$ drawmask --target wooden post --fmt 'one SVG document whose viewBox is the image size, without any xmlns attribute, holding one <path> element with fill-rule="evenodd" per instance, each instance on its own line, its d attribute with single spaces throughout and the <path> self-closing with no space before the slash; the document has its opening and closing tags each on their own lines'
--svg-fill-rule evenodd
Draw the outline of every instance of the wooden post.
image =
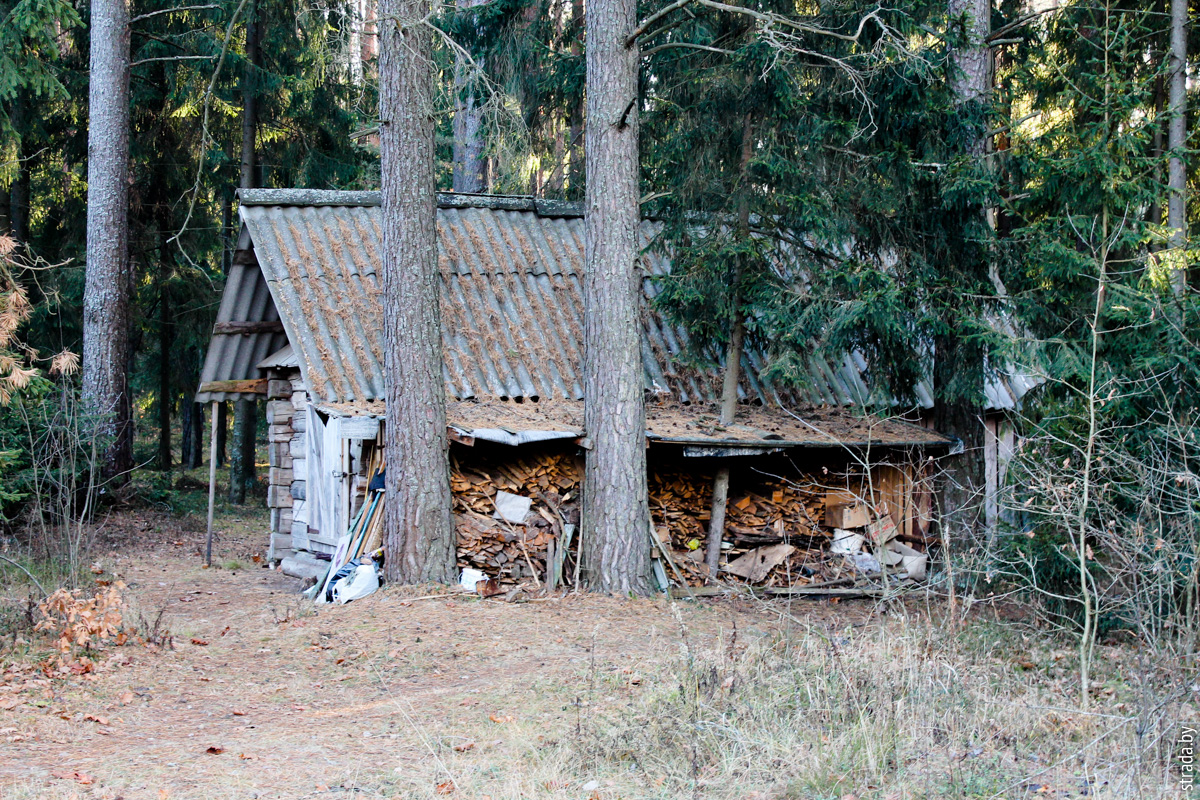
<svg viewBox="0 0 1200 800">
<path fill-rule="evenodd" d="M 214 401 L 212 405 L 212 417 L 211 428 L 209 484 L 206 540 L 205 555 L 205 566 L 210 568 L 212 551 L 217 459 L 217 438 L 218 410 L 219 402 Z"/>
</svg>

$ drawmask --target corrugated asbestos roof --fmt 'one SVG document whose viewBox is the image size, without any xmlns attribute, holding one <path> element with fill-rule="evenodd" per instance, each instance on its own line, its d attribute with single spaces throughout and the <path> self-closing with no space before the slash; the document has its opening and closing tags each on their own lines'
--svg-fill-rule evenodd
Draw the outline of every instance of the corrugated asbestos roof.
<svg viewBox="0 0 1200 800">
<path fill-rule="evenodd" d="M 250 190 L 241 192 L 242 233 L 217 323 L 281 320 L 287 334 L 215 334 L 202 374 L 201 382 L 257 378 L 254 367 L 289 343 L 315 400 L 328 404 L 362 404 L 384 399 L 380 265 L 382 241 L 378 193 L 301 190 Z M 438 265 L 441 274 L 445 376 L 449 397 L 460 399 L 582 400 L 582 275 L 584 255 L 584 223 L 577 206 L 518 197 L 443 194 L 438 196 Z M 657 277 L 667 275 L 670 265 L 664 257 L 647 249 L 643 256 L 647 300 L 643 344 L 646 388 L 662 399 L 683 403 L 707 403 L 719 396 L 720 368 L 686 364 L 687 334 L 652 309 Z M 871 393 L 862 380 L 866 364 L 852 353 L 839 364 L 810 359 L 811 379 L 802 390 L 775 386 L 759 378 L 766 365 L 760 353 L 746 352 L 740 396 L 769 406 L 862 404 Z M 989 385 L 989 403 L 1003 408 L 1016 402 L 1020 387 Z M 657 234 L 657 223 L 646 221 L 641 230 L 644 246 Z M 213 393 L 201 393 L 199 402 L 232 398 Z"/>
</svg>

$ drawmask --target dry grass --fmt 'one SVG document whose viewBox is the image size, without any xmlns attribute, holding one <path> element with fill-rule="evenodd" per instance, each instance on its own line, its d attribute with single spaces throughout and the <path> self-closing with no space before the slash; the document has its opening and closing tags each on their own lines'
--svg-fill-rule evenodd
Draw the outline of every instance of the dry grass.
<svg viewBox="0 0 1200 800">
<path fill-rule="evenodd" d="M 26 676 L 0 687 L 0 709 L 13 697 L 23 704 L 0 712 L 0 798 L 426 798 L 599 800 L 702 797 L 770 800 L 1060 797 L 1163 798 L 1175 796 L 1163 756 L 1178 723 L 1196 718 L 1195 693 L 1157 710 L 1157 727 L 1137 713 L 1149 704 L 1134 678 L 1139 663 L 1131 647 L 1103 647 L 1100 660 L 1102 686 L 1090 715 L 1076 712 L 1071 645 L 1017 622 L 977 619 L 960 632 L 946 631 L 933 608 L 840 603 L 753 604 L 743 601 L 697 604 L 571 596 L 515 605 L 410 589 L 394 589 L 344 607 L 315 609 L 297 600 L 295 582 L 262 568 L 201 570 L 195 554 L 196 530 L 171 526 L 166 516 L 136 523 L 143 544 L 101 555 L 105 568 L 129 583 L 144 616 L 162 609 L 177 649 L 118 648 L 110 668 L 87 679 L 37 682 Z M 227 522 L 215 562 L 241 561 L 266 524 L 252 516 Z M 1155 685 L 1168 686 L 1180 676 L 1163 674 Z"/>
</svg>

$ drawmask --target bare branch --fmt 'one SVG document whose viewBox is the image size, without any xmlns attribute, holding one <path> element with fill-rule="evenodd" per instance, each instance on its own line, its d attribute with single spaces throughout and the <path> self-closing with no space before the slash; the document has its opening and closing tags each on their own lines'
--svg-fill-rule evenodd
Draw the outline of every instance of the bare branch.
<svg viewBox="0 0 1200 800">
<path fill-rule="evenodd" d="M 643 56 L 650 56 L 666 49 L 677 48 L 692 49 L 728 55 L 734 55 L 736 51 L 727 49 L 692 43 L 682 42 L 673 42 L 656 46 L 640 54 Z"/>
<path fill-rule="evenodd" d="M 155 62 L 198 60 L 214 60 L 217 56 L 205 55 L 179 55 L 176 56 L 152 57 L 131 62 L 130 68 L 138 66 L 143 64 Z"/>
<path fill-rule="evenodd" d="M 211 139 L 208 122 L 214 90 L 230 45 L 234 26 L 249 0 L 240 0 L 239 4 L 230 17 L 218 59 L 204 97 L 200 147 L 195 180 L 190 192 L 187 214 L 179 230 L 167 241 L 176 243 L 184 259 L 194 268 L 198 267 L 183 246 L 181 237 L 186 230 L 193 214 L 199 193 L 208 146 Z"/>
<path fill-rule="evenodd" d="M 198 5 L 175 7 L 149 12 L 135 16 L 130 19 L 130 25 L 145 19 L 164 14 L 193 10 L 202 10 L 217 9 L 221 7 L 219 4 L 205 4 L 203 5 Z"/>
<path fill-rule="evenodd" d="M 638 37 L 642 35 L 652 24 L 674 11 L 694 1 L 692 0 L 674 0 L 676 1 L 664 7 L 647 18 L 625 39 L 625 48 L 630 48 L 636 44 Z"/>
</svg>

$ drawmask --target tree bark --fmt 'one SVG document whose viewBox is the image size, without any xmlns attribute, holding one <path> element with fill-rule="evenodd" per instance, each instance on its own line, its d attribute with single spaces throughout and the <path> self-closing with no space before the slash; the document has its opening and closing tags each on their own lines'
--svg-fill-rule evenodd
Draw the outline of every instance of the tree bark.
<svg viewBox="0 0 1200 800">
<path fill-rule="evenodd" d="M 172 349 L 174 332 L 167 281 L 167 267 L 165 263 L 161 267 L 159 278 L 158 338 L 159 349 L 158 380 L 158 401 L 159 433 L 158 460 L 160 470 L 169 471 L 172 467 L 172 447 L 171 414 L 173 406 L 173 395 L 171 389 L 171 367 L 173 359 Z M 166 261 L 165 246 L 161 257 Z"/>
<path fill-rule="evenodd" d="M 452 188 L 455 192 L 479 193 L 485 191 L 484 174 L 484 151 L 482 110 L 477 106 L 474 89 L 470 88 L 472 64 L 461 54 L 457 54 L 454 73 L 455 99 L 455 111 L 453 121 Z M 479 6 L 484 0 L 456 0 L 459 12 Z"/>
<path fill-rule="evenodd" d="M 31 181 L 30 160 L 31 156 L 25 144 L 26 129 L 28 121 L 26 110 L 26 100 L 22 91 L 18 91 L 9 114 L 10 121 L 19 138 L 17 153 L 18 158 L 17 173 L 9 191 L 9 205 L 10 229 L 14 240 L 21 245 L 27 245 L 29 236 L 29 214 Z"/>
<path fill-rule="evenodd" d="M 196 469 L 203 465 L 204 404 L 189 401 L 184 406 L 181 423 L 182 431 L 181 454 L 181 466 L 185 469 Z"/>
<path fill-rule="evenodd" d="M 1186 87 L 1188 0 L 1171 0 L 1170 17 L 1170 63 L 1168 123 L 1168 149 L 1170 153 L 1168 165 L 1168 214 L 1167 223 L 1170 230 L 1169 246 L 1171 250 L 1172 288 L 1177 296 L 1182 296 L 1187 286 L 1187 266 L 1185 249 L 1187 241 L 1186 198 L 1186 166 L 1183 155 L 1187 137 Z"/>
<path fill-rule="evenodd" d="M 82 384 L 84 407 L 96 422 L 96 433 L 107 441 L 101 472 L 107 479 L 122 481 L 132 467 L 132 431 L 128 376 L 130 323 L 131 273 L 128 255 L 129 65 L 129 15 L 125 0 L 94 0 L 91 7 L 89 98 L 87 235 L 83 325 Z"/>
<path fill-rule="evenodd" d="M 990 32 L 991 12 L 991 0 L 949 0 L 948 8 L 951 18 L 963 17 L 966 27 L 964 45 L 954 48 L 953 59 L 956 68 L 951 80 L 951 87 L 960 103 L 984 100 L 990 88 L 991 78 L 991 55 L 985 41 Z"/>
<path fill-rule="evenodd" d="M 225 402 L 216 403 L 217 413 L 216 460 L 218 466 L 224 466 L 226 462 L 227 452 L 227 442 L 229 429 L 228 410 L 229 404 Z"/>
<path fill-rule="evenodd" d="M 590 445 L 585 464 L 583 538 L 586 585 L 593 590 L 619 594 L 649 594 L 650 550 L 645 428 L 644 375 L 641 355 L 642 321 L 642 270 L 639 263 L 638 78 L 639 48 L 623 44 L 637 25 L 635 0 L 597 0 L 587 9 L 586 88 L 588 123 L 585 136 L 587 182 L 585 206 L 584 361 L 585 426 Z"/>
<path fill-rule="evenodd" d="M 456 578 L 456 535 L 452 524 L 436 246 L 436 216 L 434 162 L 434 71 L 431 28 L 421 20 L 430 12 L 430 0 L 380 0 L 380 133 L 383 242 L 382 277 L 387 388 L 385 545 L 387 578 L 405 583 L 450 582 Z"/>
<path fill-rule="evenodd" d="M 243 77 L 242 94 L 243 98 L 240 188 L 254 188 L 257 184 L 256 166 L 257 104 L 257 69 L 261 61 L 259 44 L 260 34 L 257 1 L 251 0 L 247 8 L 245 52 L 247 61 Z M 236 401 L 234 405 L 233 443 L 230 465 L 229 502 L 238 506 L 245 502 L 248 489 L 255 483 L 257 416 L 257 400 L 252 397 Z"/>
<path fill-rule="evenodd" d="M 581 93 L 570 109 L 569 130 L 569 140 L 567 144 L 569 163 L 569 172 L 566 190 L 566 198 L 577 199 L 583 195 L 585 170 L 584 133 L 585 97 Z M 573 56 L 579 56 L 582 51 L 579 37 L 582 33 L 585 19 L 584 0 L 572 0 L 571 6 L 572 12 L 571 27 L 577 33 L 569 48 Z"/>
<path fill-rule="evenodd" d="M 983 382 L 984 365 L 982 353 L 953 333 L 935 339 L 933 375 L 935 390 L 934 424 L 936 429 L 962 440 L 962 453 L 945 458 L 940 476 L 941 520 L 953 541 L 969 541 L 979 530 L 984 488 L 984 429 L 980 418 L 982 401 L 985 396 Z M 965 42 L 953 49 L 952 56 L 956 68 L 950 81 L 959 105 L 986 104 L 991 88 L 991 55 L 985 41 L 990 32 L 991 0 L 950 0 L 948 8 L 952 17 L 963 17 L 966 28 Z M 982 158 L 989 147 L 982 122 L 976 138 L 966 146 L 967 153 Z M 948 327 L 953 331 L 957 326 L 958 308 L 943 308 Z M 964 376 L 968 376 L 966 390 L 951 391 L 950 387 L 964 385 Z M 986 218 L 986 209 L 979 207 L 980 219 Z M 981 267 L 991 274 L 989 264 Z"/>
<path fill-rule="evenodd" d="M 247 7 L 245 46 L 246 65 L 243 76 L 242 93 L 243 105 L 241 130 L 242 134 L 239 187 L 244 188 L 254 188 L 257 184 L 255 173 L 256 164 L 257 104 L 257 70 L 261 62 L 259 43 L 260 36 L 258 14 L 258 5 L 256 0 L 250 0 Z"/>
</svg>

